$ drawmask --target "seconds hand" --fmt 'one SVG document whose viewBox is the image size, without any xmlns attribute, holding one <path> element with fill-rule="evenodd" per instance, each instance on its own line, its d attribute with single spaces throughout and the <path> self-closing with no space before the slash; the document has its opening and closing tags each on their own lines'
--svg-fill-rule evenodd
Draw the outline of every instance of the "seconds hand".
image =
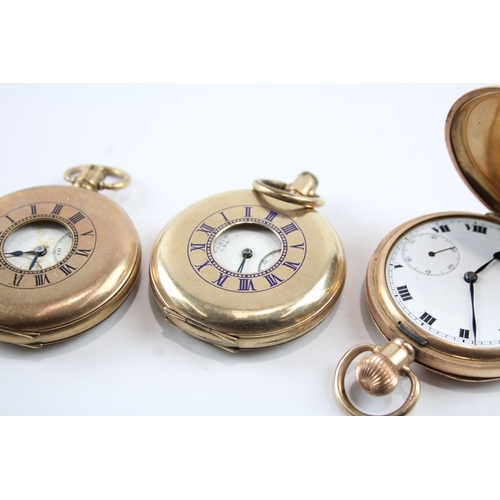
<svg viewBox="0 0 500 500">
<path fill-rule="evenodd" d="M 470 271 L 464 274 L 464 280 L 470 284 L 470 290 L 472 313 L 472 325 L 474 337 L 474 344 L 476 344 L 476 336 L 477 330 L 475 310 L 474 297 L 474 285 L 477 281 L 478 277 L 477 275 L 481 272 L 491 263 L 495 260 L 500 260 L 500 251 L 494 254 L 492 259 L 491 259 L 479 268 L 474 272 Z"/>
<path fill-rule="evenodd" d="M 432 257 L 439 253 L 456 248 L 454 245 L 453 247 L 445 248 L 447 249 L 440 250 L 436 252 L 431 251 L 427 254 Z"/>
</svg>

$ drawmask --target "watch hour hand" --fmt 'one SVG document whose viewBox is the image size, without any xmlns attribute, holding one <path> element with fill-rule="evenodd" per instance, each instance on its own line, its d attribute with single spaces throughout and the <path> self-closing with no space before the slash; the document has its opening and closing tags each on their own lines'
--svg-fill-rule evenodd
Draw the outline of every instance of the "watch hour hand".
<svg viewBox="0 0 500 500">
<path fill-rule="evenodd" d="M 34 250 L 35 257 L 33 259 L 30 265 L 28 270 L 31 270 L 34 266 L 39 256 L 42 256 L 46 254 L 47 253 L 47 249 L 43 246 L 37 246 Z"/>
<path fill-rule="evenodd" d="M 34 251 L 25 251 L 17 250 L 19 251 L 9 252 L 4 252 L 5 255 L 8 255 L 17 257 L 21 256 L 25 254 L 33 254 L 36 252 Z"/>
<path fill-rule="evenodd" d="M 482 271 L 491 263 L 495 260 L 500 260 L 500 251 L 498 252 L 496 252 L 493 256 L 493 258 L 483 265 L 477 270 L 476 269 L 475 274 L 477 274 Z"/>
</svg>

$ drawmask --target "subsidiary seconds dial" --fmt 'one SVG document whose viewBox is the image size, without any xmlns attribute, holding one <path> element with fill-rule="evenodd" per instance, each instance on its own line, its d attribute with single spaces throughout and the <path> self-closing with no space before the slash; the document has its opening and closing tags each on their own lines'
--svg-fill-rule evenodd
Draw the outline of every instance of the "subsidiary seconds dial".
<svg viewBox="0 0 500 500">
<path fill-rule="evenodd" d="M 439 234 L 439 232 L 450 232 L 449 225 L 433 226 L 431 233 L 424 230 L 414 232 L 403 241 L 401 247 L 401 256 L 405 264 L 410 268 L 419 273 L 431 276 L 440 276 L 453 271 L 457 268 L 460 262 L 460 253 L 456 244 L 449 239 Z"/>
</svg>

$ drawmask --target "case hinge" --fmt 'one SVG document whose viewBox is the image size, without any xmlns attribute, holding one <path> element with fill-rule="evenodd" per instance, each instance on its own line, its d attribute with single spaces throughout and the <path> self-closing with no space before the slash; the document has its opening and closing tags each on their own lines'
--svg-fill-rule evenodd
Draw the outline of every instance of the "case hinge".
<svg viewBox="0 0 500 500">
<path fill-rule="evenodd" d="M 185 317 L 164 305 L 163 309 L 167 322 L 171 323 L 171 319 L 183 322 L 213 337 L 214 337 L 214 342 L 217 346 L 229 351 L 234 352 L 238 351 L 238 347 L 233 347 L 231 346 L 238 343 L 239 338 L 233 335 L 218 331 L 189 318 Z M 230 346 L 225 346 L 220 344 L 221 341 L 232 345 Z"/>
</svg>

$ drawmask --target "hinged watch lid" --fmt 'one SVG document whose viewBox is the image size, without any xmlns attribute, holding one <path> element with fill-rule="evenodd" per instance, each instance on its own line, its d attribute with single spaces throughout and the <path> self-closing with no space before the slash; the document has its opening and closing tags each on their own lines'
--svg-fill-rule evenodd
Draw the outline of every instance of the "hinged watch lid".
<svg viewBox="0 0 500 500">
<path fill-rule="evenodd" d="M 447 117 L 445 131 L 446 141 L 449 153 L 457 169 L 468 186 L 481 201 L 496 214 L 500 214 L 500 88 L 491 87 L 474 90 L 466 94 L 456 101 L 452 107 Z"/>
</svg>

